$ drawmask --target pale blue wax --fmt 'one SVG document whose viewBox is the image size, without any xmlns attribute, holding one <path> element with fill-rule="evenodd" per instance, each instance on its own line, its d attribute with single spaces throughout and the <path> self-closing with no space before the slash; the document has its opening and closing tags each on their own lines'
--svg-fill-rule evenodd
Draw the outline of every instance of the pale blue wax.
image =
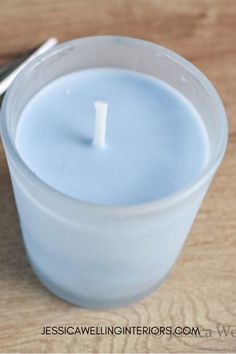
<svg viewBox="0 0 236 354">
<path fill-rule="evenodd" d="M 25 107 L 18 124 L 16 138 L 16 146 L 21 157 L 34 173 L 49 185 L 65 194 L 84 201 L 105 205 L 133 205 L 155 200 L 171 194 L 187 186 L 202 170 L 208 159 L 209 145 L 206 130 L 198 113 L 189 101 L 174 89 L 163 82 L 149 76 L 129 70 L 106 68 L 95 68 L 72 73 L 55 80 L 38 92 Z M 106 102 L 108 106 L 106 141 L 106 148 L 96 148 L 93 144 L 95 117 L 94 103 L 99 100 Z"/>
</svg>

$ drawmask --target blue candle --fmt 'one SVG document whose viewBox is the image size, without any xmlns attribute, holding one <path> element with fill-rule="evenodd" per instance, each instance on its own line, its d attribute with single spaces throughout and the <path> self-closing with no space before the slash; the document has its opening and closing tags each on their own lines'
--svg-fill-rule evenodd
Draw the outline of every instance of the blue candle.
<svg viewBox="0 0 236 354">
<path fill-rule="evenodd" d="M 43 283 L 54 293 L 72 303 L 90 307 L 109 307 L 130 303 L 150 292 L 162 282 L 172 267 L 182 247 L 212 179 L 223 157 L 227 141 L 227 121 L 221 101 L 211 84 L 201 72 L 183 58 L 170 50 L 151 43 L 129 38 L 96 36 L 63 43 L 26 66 L 9 89 L 1 110 L 1 134 L 6 152 L 26 250 L 33 269 Z"/>
<path fill-rule="evenodd" d="M 106 68 L 94 68 L 68 74 L 52 82 L 35 95 L 24 109 L 18 125 L 16 137 L 16 146 L 21 156 L 34 173 L 51 186 L 67 195 L 89 202 L 105 205 L 131 205 L 143 203 L 167 196 L 187 186 L 202 170 L 208 160 L 209 146 L 206 130 L 198 113 L 191 103 L 177 91 L 163 82 L 144 74 L 129 70 Z M 95 109 L 94 104 L 97 100 L 108 104 L 107 124 L 105 146 L 100 148 L 93 144 L 95 119 Z"/>
</svg>

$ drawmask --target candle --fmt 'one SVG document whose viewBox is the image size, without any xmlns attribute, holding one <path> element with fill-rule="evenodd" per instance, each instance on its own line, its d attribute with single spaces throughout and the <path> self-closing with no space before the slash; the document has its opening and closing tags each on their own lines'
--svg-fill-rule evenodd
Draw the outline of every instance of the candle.
<svg viewBox="0 0 236 354">
<path fill-rule="evenodd" d="M 227 120 L 221 100 L 212 85 L 200 71 L 184 59 L 169 50 L 151 43 L 134 39 L 110 36 L 85 38 L 62 44 L 28 64 L 15 80 L 4 99 L 1 114 L 1 134 L 10 171 L 24 241 L 29 260 L 35 272 L 48 289 L 67 301 L 84 306 L 104 308 L 130 303 L 149 293 L 161 283 L 171 269 L 182 247 L 211 181 L 223 157 L 227 142 Z"/>
<path fill-rule="evenodd" d="M 126 70 L 101 68 L 80 71 L 64 76 L 54 81 L 37 93 L 25 108 L 20 118 L 16 135 L 16 146 L 21 156 L 34 173 L 51 186 L 68 195 L 88 202 L 105 205 L 132 205 L 151 201 L 174 193 L 192 181 L 201 172 L 207 161 L 209 146 L 206 130 L 199 115 L 190 102 L 174 89 L 160 81 L 149 76 Z M 95 122 L 94 101 L 97 115 Z M 106 144 L 104 137 L 107 124 Z M 109 114 L 106 113 L 109 106 Z"/>
</svg>

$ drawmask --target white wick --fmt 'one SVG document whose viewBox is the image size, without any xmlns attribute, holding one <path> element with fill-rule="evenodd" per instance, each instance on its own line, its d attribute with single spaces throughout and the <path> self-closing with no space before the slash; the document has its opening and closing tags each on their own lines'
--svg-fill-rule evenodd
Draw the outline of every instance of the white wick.
<svg viewBox="0 0 236 354">
<path fill-rule="evenodd" d="M 107 118 L 108 104 L 102 101 L 96 101 L 95 104 L 96 113 L 95 124 L 94 135 L 93 144 L 97 147 L 102 149 L 105 145 L 106 128 L 107 124 Z"/>
</svg>

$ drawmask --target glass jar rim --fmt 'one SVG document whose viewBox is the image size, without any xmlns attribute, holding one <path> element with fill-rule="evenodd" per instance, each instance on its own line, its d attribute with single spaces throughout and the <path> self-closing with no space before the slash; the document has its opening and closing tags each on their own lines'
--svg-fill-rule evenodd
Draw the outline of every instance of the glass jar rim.
<svg viewBox="0 0 236 354">
<path fill-rule="evenodd" d="M 75 39 L 60 44 L 37 57 L 27 64 L 17 76 L 7 92 L 4 98 L 1 111 L 1 117 L 0 121 L 1 127 L 1 135 L 5 148 L 8 152 L 12 162 L 33 182 L 45 190 L 45 192 L 57 197 L 62 201 L 72 202 L 76 206 L 96 211 L 101 211 L 113 213 L 128 212 L 134 213 L 156 211 L 165 209 L 177 203 L 191 195 L 203 185 L 214 173 L 222 160 L 226 149 L 228 137 L 228 123 L 223 104 L 215 88 L 205 75 L 195 66 L 178 54 L 171 50 L 152 42 L 140 39 L 129 37 L 106 35 L 108 36 L 92 36 Z M 7 123 L 9 106 L 13 100 L 17 92 L 16 88 L 27 72 L 32 70 L 36 66 L 50 56 L 61 51 L 69 50 L 83 41 L 108 41 L 113 39 L 136 45 L 142 45 L 147 47 L 151 46 L 160 51 L 161 54 L 168 57 L 177 62 L 181 65 L 195 77 L 200 81 L 203 87 L 211 97 L 217 110 L 221 119 L 222 127 L 220 134 L 220 138 L 217 143 L 217 146 L 214 152 L 214 158 L 206 164 L 201 174 L 199 175 L 183 188 L 171 194 L 158 199 L 140 204 L 130 205 L 103 205 L 85 201 L 67 195 L 49 185 L 45 182 L 32 171 L 23 160 L 15 147 L 14 141 L 12 140 Z"/>
</svg>

